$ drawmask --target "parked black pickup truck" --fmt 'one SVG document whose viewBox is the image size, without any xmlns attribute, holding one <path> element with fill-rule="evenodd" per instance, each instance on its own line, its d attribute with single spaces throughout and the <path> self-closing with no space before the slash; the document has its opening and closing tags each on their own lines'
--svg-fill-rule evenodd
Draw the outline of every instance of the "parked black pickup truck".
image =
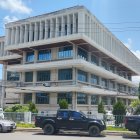
<svg viewBox="0 0 140 140">
<path fill-rule="evenodd" d="M 77 111 L 69 110 L 58 110 L 56 116 L 56 117 L 38 116 L 35 117 L 35 126 L 38 127 L 42 128 L 45 134 L 47 135 L 51 135 L 59 132 L 60 129 L 67 130 L 75 130 L 88 131 L 90 136 L 97 136 L 101 134 L 99 133 L 105 129 L 106 129 L 106 125 L 105 125 L 104 121 L 97 119 L 95 119 L 87 118 L 85 114 L 81 112 Z"/>
<path fill-rule="evenodd" d="M 138 134 L 136 135 L 140 135 L 140 116 L 126 116 L 124 121 L 125 125 L 126 126 L 124 127 L 130 131 L 134 131 Z"/>
</svg>

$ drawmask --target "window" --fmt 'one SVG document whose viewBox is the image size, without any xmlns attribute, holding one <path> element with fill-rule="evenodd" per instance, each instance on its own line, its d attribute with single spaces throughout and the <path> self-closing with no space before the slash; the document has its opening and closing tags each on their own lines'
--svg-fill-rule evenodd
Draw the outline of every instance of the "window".
<svg viewBox="0 0 140 140">
<path fill-rule="evenodd" d="M 104 60 L 103 62 L 102 60 L 101 65 L 104 69 L 108 70 L 108 67 L 106 62 Z"/>
<path fill-rule="evenodd" d="M 99 85 L 99 77 L 95 75 L 91 75 L 91 83 L 96 84 L 94 85 Z"/>
<path fill-rule="evenodd" d="M 98 105 L 99 101 L 99 96 L 95 95 L 91 95 L 91 104 L 94 105 Z"/>
<path fill-rule="evenodd" d="M 114 97 L 112 97 L 110 98 L 111 102 L 110 100 L 111 105 L 114 105 L 115 103 L 116 102 Z"/>
<path fill-rule="evenodd" d="M 48 29 L 48 38 L 50 38 L 50 26 Z"/>
<path fill-rule="evenodd" d="M 110 81 L 110 87 L 111 89 L 115 89 L 115 82 L 114 81 Z"/>
<path fill-rule="evenodd" d="M 40 61 L 51 60 L 51 50 L 42 50 L 38 51 L 38 60 Z"/>
<path fill-rule="evenodd" d="M 83 93 L 77 93 L 77 104 L 87 104 L 87 95 Z"/>
<path fill-rule="evenodd" d="M 37 74 L 37 81 L 50 81 L 50 71 L 38 71 Z"/>
<path fill-rule="evenodd" d="M 107 105 L 108 103 L 108 98 L 106 96 L 102 96 L 102 101 L 103 105 Z"/>
<path fill-rule="evenodd" d="M 59 25 L 59 36 L 61 36 L 61 25 Z"/>
<path fill-rule="evenodd" d="M 26 62 L 33 62 L 34 60 L 34 52 L 27 52 L 26 57 Z"/>
<path fill-rule="evenodd" d="M 72 80 L 72 69 L 60 69 L 58 72 L 58 80 Z"/>
<path fill-rule="evenodd" d="M 49 93 L 36 93 L 36 104 L 49 104 Z"/>
<path fill-rule="evenodd" d="M 88 76 L 87 78 L 87 73 L 83 71 L 79 70 L 78 71 L 78 80 L 80 81 L 87 82 Z"/>
<path fill-rule="evenodd" d="M 32 93 L 25 93 L 24 96 L 24 104 L 29 104 L 27 103 L 32 102 Z"/>
<path fill-rule="evenodd" d="M 73 24 L 71 22 L 70 27 L 70 34 L 73 34 Z"/>
<path fill-rule="evenodd" d="M 33 72 L 25 72 L 25 82 L 33 82 Z"/>
<path fill-rule="evenodd" d="M 58 111 L 58 117 L 62 118 L 63 119 L 68 119 L 69 118 L 69 114 L 68 111 Z"/>
<path fill-rule="evenodd" d="M 110 71 L 113 73 L 115 73 L 115 66 L 111 65 L 110 67 Z"/>
<path fill-rule="evenodd" d="M 80 48 L 78 48 L 78 57 L 84 59 L 84 60 L 88 60 L 88 55 L 87 51 L 84 50 Z"/>
<path fill-rule="evenodd" d="M 62 58 L 60 59 L 65 58 L 69 58 L 73 56 L 73 47 L 71 46 L 67 46 L 63 47 L 60 47 L 59 50 L 58 54 L 58 58 Z"/>
<path fill-rule="evenodd" d="M 79 112 L 72 111 L 70 115 L 70 117 L 74 119 L 75 120 L 81 120 L 82 119 L 81 115 L 82 116 Z"/>
<path fill-rule="evenodd" d="M 108 86 L 107 79 L 103 79 L 102 77 L 102 87 L 104 88 L 108 88 Z"/>
<path fill-rule="evenodd" d="M 17 72 L 9 72 L 8 70 L 7 75 L 7 80 L 10 81 L 19 81 L 20 77 L 19 73 Z"/>
<path fill-rule="evenodd" d="M 57 102 L 58 104 L 60 100 L 64 99 L 69 103 L 67 104 L 72 104 L 72 93 L 58 93 L 57 98 Z"/>
<path fill-rule="evenodd" d="M 65 25 L 65 35 L 67 35 L 67 25 Z"/>
<path fill-rule="evenodd" d="M 91 62 L 98 66 L 99 64 L 99 58 L 97 56 L 93 55 L 91 55 Z"/>
</svg>

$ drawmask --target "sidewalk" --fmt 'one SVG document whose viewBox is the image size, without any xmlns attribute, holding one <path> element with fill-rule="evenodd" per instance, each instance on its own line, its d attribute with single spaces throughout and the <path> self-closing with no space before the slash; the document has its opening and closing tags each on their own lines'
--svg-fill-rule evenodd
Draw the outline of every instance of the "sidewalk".
<svg viewBox="0 0 140 140">
<path fill-rule="evenodd" d="M 104 130 L 102 133 L 102 134 L 107 135 L 122 136 L 126 134 L 128 135 L 132 135 L 137 134 L 135 132 L 127 131 L 116 131 Z M 40 128 L 18 128 L 14 131 L 19 132 L 32 132 L 41 133 L 44 131 Z M 59 132 L 62 134 L 64 133 L 65 134 L 76 134 L 77 133 L 79 134 L 82 133 L 80 134 L 85 133 L 87 132 L 77 131 L 79 132 L 70 131 L 66 131 L 64 132 L 63 130 Z"/>
</svg>

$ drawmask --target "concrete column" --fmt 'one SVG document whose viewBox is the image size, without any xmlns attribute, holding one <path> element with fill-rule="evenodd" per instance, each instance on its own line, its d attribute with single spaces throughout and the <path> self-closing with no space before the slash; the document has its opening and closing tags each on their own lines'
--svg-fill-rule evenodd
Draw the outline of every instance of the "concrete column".
<svg viewBox="0 0 140 140">
<path fill-rule="evenodd" d="M 57 93 L 50 93 L 50 103 L 48 103 L 52 106 L 57 106 Z"/>
<path fill-rule="evenodd" d="M 88 110 L 91 110 L 91 95 L 89 93 L 88 98 Z"/>
<path fill-rule="evenodd" d="M 64 36 L 65 31 L 64 28 L 65 30 L 64 18 L 62 15 L 61 19 L 62 17 L 61 24 L 61 28 L 62 28 L 61 32 L 61 36 Z"/>
<path fill-rule="evenodd" d="M 36 103 L 36 93 L 32 93 L 32 103 Z"/>
<path fill-rule="evenodd" d="M 37 71 L 33 71 L 33 83 L 36 83 L 37 81 Z"/>
<path fill-rule="evenodd" d="M 48 20 L 45 20 L 45 39 L 49 38 L 48 37 Z"/>
<path fill-rule="evenodd" d="M 3 64 L 2 73 L 2 82 L 3 80 L 2 84 L 3 86 L 2 87 L 1 100 L 1 108 L 5 107 L 4 106 L 4 102 L 5 90 L 6 81 L 7 79 L 6 80 L 7 74 L 6 69 L 7 71 L 7 67 L 6 63 Z"/>
<path fill-rule="evenodd" d="M 21 81 L 23 84 L 25 81 L 25 72 L 22 72 Z"/>
<path fill-rule="evenodd" d="M 107 105 L 111 105 L 111 97 L 108 97 L 107 100 Z"/>
<path fill-rule="evenodd" d="M 54 37 L 53 36 L 53 19 L 50 19 L 50 38 Z"/>
<path fill-rule="evenodd" d="M 40 21 L 40 29 L 39 40 L 42 40 L 43 38 L 43 22 Z"/>
<path fill-rule="evenodd" d="M 23 41 L 23 26 L 20 26 L 20 43 L 24 42 Z"/>
<path fill-rule="evenodd" d="M 23 105 L 24 103 L 24 94 L 26 93 L 21 93 L 20 96 L 20 104 Z"/>
<path fill-rule="evenodd" d="M 58 57 L 58 53 L 59 49 L 58 51 L 59 48 L 52 48 L 51 51 L 51 58 L 52 60 L 56 60 Z"/>
<path fill-rule="evenodd" d="M 73 21 L 73 33 L 77 32 L 75 31 L 76 27 L 75 16 L 75 14 L 72 15 Z"/>
<path fill-rule="evenodd" d="M 32 42 L 33 36 L 33 27 L 31 23 L 29 26 L 29 42 Z"/>
<path fill-rule="evenodd" d="M 27 63 L 26 62 L 26 53 L 27 52 L 23 51 L 23 64 Z"/>
<path fill-rule="evenodd" d="M 70 15 L 68 15 L 67 18 L 67 35 L 71 34 L 70 33 Z"/>
<path fill-rule="evenodd" d="M 55 37 L 58 37 L 59 28 L 58 21 L 58 17 L 56 17 L 56 28 L 55 33 Z"/>
<path fill-rule="evenodd" d="M 85 22 L 85 15 L 83 11 L 79 11 L 78 14 L 78 33 L 83 34 L 85 34 L 85 26 L 84 28 Z"/>
<path fill-rule="evenodd" d="M 10 43 L 10 28 L 6 28 L 6 45 L 9 45 Z"/>
<path fill-rule="evenodd" d="M 73 59 L 77 59 L 78 55 L 77 56 L 78 47 L 75 45 L 73 45 Z"/>
<path fill-rule="evenodd" d="M 91 62 L 91 52 L 88 52 L 88 61 Z"/>
<path fill-rule="evenodd" d="M 77 69 L 73 67 L 72 70 L 72 75 L 73 77 L 72 76 L 73 84 L 76 85 L 77 85 Z"/>
<path fill-rule="evenodd" d="M 34 63 L 37 63 L 38 59 L 38 51 L 36 49 L 34 52 Z"/>
<path fill-rule="evenodd" d="M 72 108 L 73 110 L 77 110 L 77 94 L 78 93 L 74 92 L 72 94 Z"/>
<path fill-rule="evenodd" d="M 27 24 L 25 24 L 25 28 L 24 37 L 24 42 L 27 42 L 27 33 L 28 27 L 27 29 Z"/>
<path fill-rule="evenodd" d="M 35 40 L 34 38 L 35 41 L 38 40 L 38 24 L 39 23 L 35 22 L 35 30 L 34 32 L 35 36 Z"/>
<path fill-rule="evenodd" d="M 12 28 L 12 32 L 11 35 L 12 33 L 11 38 L 11 44 L 14 44 L 14 28 Z"/>
<path fill-rule="evenodd" d="M 15 42 L 16 44 L 19 43 L 19 39 L 20 35 L 18 34 L 20 34 L 19 29 L 19 27 L 16 27 L 16 36 L 15 34 L 16 38 L 15 36 Z"/>
<path fill-rule="evenodd" d="M 102 96 L 99 95 L 99 104 L 102 100 Z"/>
</svg>

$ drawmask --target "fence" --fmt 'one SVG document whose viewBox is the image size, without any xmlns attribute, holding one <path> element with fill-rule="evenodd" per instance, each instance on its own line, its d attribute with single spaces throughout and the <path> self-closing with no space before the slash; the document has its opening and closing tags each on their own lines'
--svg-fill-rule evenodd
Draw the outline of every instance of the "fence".
<svg viewBox="0 0 140 140">
<path fill-rule="evenodd" d="M 42 114 L 42 113 L 40 114 L 28 112 L 19 113 L 11 112 L 4 112 L 4 118 L 10 120 L 12 120 L 16 122 L 27 123 L 34 123 L 35 119 L 35 116 L 39 115 L 44 116 L 52 117 L 56 116 L 56 114 L 52 114 L 48 113 Z M 87 115 L 88 118 L 92 118 L 95 119 L 95 118 L 99 119 L 103 119 L 107 126 L 111 126 L 122 127 L 124 126 L 124 120 L 125 116 L 119 115 L 102 115 L 102 116 L 101 118 L 101 114 L 97 115 Z"/>
</svg>

